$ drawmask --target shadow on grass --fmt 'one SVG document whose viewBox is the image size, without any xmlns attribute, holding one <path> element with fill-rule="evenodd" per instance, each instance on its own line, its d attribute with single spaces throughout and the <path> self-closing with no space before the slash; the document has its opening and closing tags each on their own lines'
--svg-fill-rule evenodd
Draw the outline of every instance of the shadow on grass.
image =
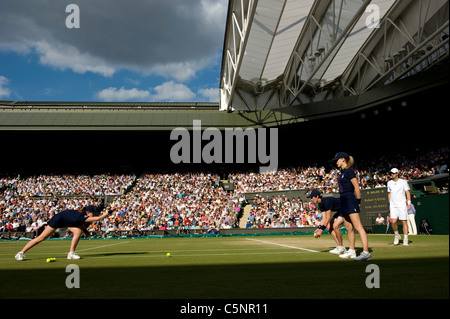
<svg viewBox="0 0 450 319">
<path fill-rule="evenodd" d="M 28 298 L 36 299 L 53 298 L 161 299 L 367 299 L 378 298 L 401 299 L 420 298 L 449 299 L 448 272 L 449 262 L 448 258 L 423 258 L 421 259 L 375 260 L 368 262 L 357 262 L 350 260 L 341 260 L 330 262 L 308 262 L 274 263 L 181 266 L 177 265 L 164 266 L 93 268 L 80 266 L 80 288 L 68 289 L 65 285 L 66 279 L 70 274 L 65 272 L 65 267 L 58 269 L 3 270 L 0 275 L 2 284 L 0 298 L 11 298 L 15 299 Z M 366 281 L 372 273 L 365 270 L 368 264 L 376 264 L 380 271 L 380 288 L 367 288 Z M 133 254 L 137 253 L 112 253 L 102 255 Z"/>
</svg>

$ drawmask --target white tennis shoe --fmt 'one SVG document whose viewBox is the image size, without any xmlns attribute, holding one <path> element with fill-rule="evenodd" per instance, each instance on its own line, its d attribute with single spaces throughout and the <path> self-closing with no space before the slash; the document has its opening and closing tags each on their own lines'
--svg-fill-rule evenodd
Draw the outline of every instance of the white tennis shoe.
<svg viewBox="0 0 450 319">
<path fill-rule="evenodd" d="M 69 252 L 68 257 L 67 255 L 67 259 L 81 259 L 81 257 L 77 254 L 74 252 Z"/>
<path fill-rule="evenodd" d="M 351 249 L 348 250 L 344 253 L 339 255 L 340 258 L 348 259 L 348 258 L 352 259 L 356 258 L 356 251 Z"/>
<path fill-rule="evenodd" d="M 365 251 L 363 251 L 359 256 L 354 259 L 356 261 L 370 261 L 372 258 L 370 253 Z"/>
<path fill-rule="evenodd" d="M 338 246 L 332 250 L 329 251 L 330 253 L 338 255 L 346 253 L 346 250 L 344 246 Z"/>
<path fill-rule="evenodd" d="M 15 259 L 18 261 L 23 261 L 25 257 L 24 253 L 21 251 L 19 252 L 15 255 Z"/>
</svg>

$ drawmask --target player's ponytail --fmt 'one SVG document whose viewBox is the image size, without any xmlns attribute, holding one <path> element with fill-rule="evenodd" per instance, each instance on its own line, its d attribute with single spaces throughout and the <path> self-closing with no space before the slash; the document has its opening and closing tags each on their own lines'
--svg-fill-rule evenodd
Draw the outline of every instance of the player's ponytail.
<svg viewBox="0 0 450 319">
<path fill-rule="evenodd" d="M 353 157 L 352 156 L 349 156 L 348 160 L 347 158 L 347 168 L 351 168 L 353 167 L 355 162 Z"/>
</svg>

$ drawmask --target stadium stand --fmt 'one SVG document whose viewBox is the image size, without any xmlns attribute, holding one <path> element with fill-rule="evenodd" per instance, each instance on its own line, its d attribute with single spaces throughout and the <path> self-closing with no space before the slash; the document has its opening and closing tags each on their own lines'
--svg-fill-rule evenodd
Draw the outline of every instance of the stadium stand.
<svg viewBox="0 0 450 319">
<path fill-rule="evenodd" d="M 201 233 L 214 234 L 223 229 L 240 228 L 293 228 L 314 226 L 321 218 L 315 206 L 300 198 L 289 198 L 284 195 L 272 196 L 271 191 L 306 190 L 319 187 L 326 193 L 337 193 L 337 172 L 335 168 L 327 172 L 324 166 L 313 166 L 281 169 L 275 172 L 263 174 L 255 172 L 229 172 L 228 181 L 236 186 L 228 191 L 221 186 L 219 175 L 205 172 L 159 173 L 143 174 L 138 178 L 136 174 L 58 175 L 40 175 L 23 178 L 19 176 L 5 176 L 0 179 L 0 236 L 5 239 L 17 238 L 21 236 L 34 237 L 40 226 L 60 211 L 90 205 L 99 205 L 104 201 L 106 206 L 113 204 L 119 207 L 118 212 L 100 224 L 93 224 L 90 229 L 98 236 L 141 236 L 174 231 L 178 234 L 196 234 Z M 403 177 L 411 181 L 448 172 L 448 164 L 449 149 L 444 147 L 410 157 L 385 155 L 375 163 L 362 159 L 356 170 L 363 189 L 385 187 L 390 177 L 388 171 L 390 167 L 398 167 L 403 173 Z M 448 193 L 448 177 L 446 183 L 439 188 L 434 185 L 433 192 L 423 193 L 438 194 Z M 247 202 L 245 195 L 251 192 L 266 194 Z"/>
</svg>

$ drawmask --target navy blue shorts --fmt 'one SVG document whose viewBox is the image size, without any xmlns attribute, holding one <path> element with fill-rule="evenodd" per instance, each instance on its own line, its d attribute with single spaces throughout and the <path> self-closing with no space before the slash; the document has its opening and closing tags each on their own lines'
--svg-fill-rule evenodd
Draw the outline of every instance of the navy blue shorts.
<svg viewBox="0 0 450 319">
<path fill-rule="evenodd" d="M 88 216 L 79 212 L 75 210 L 67 210 L 56 214 L 49 220 L 48 225 L 49 226 L 56 229 L 56 228 L 71 227 L 81 227 L 84 223 Z"/>
<path fill-rule="evenodd" d="M 59 228 L 64 227 L 63 222 L 63 218 L 60 217 L 63 217 L 59 214 L 56 214 L 49 220 L 48 225 L 49 226 L 56 229 L 57 228 Z"/>
<path fill-rule="evenodd" d="M 334 219 L 336 219 L 340 217 L 343 217 L 342 213 L 340 212 L 342 211 L 338 211 L 331 217 Z"/>
<path fill-rule="evenodd" d="M 360 211 L 360 207 L 358 201 L 354 195 L 355 194 L 351 194 L 349 195 L 341 195 L 340 199 L 341 201 L 341 209 L 340 211 L 341 215 L 347 215 L 357 213 L 361 212 Z"/>
</svg>

